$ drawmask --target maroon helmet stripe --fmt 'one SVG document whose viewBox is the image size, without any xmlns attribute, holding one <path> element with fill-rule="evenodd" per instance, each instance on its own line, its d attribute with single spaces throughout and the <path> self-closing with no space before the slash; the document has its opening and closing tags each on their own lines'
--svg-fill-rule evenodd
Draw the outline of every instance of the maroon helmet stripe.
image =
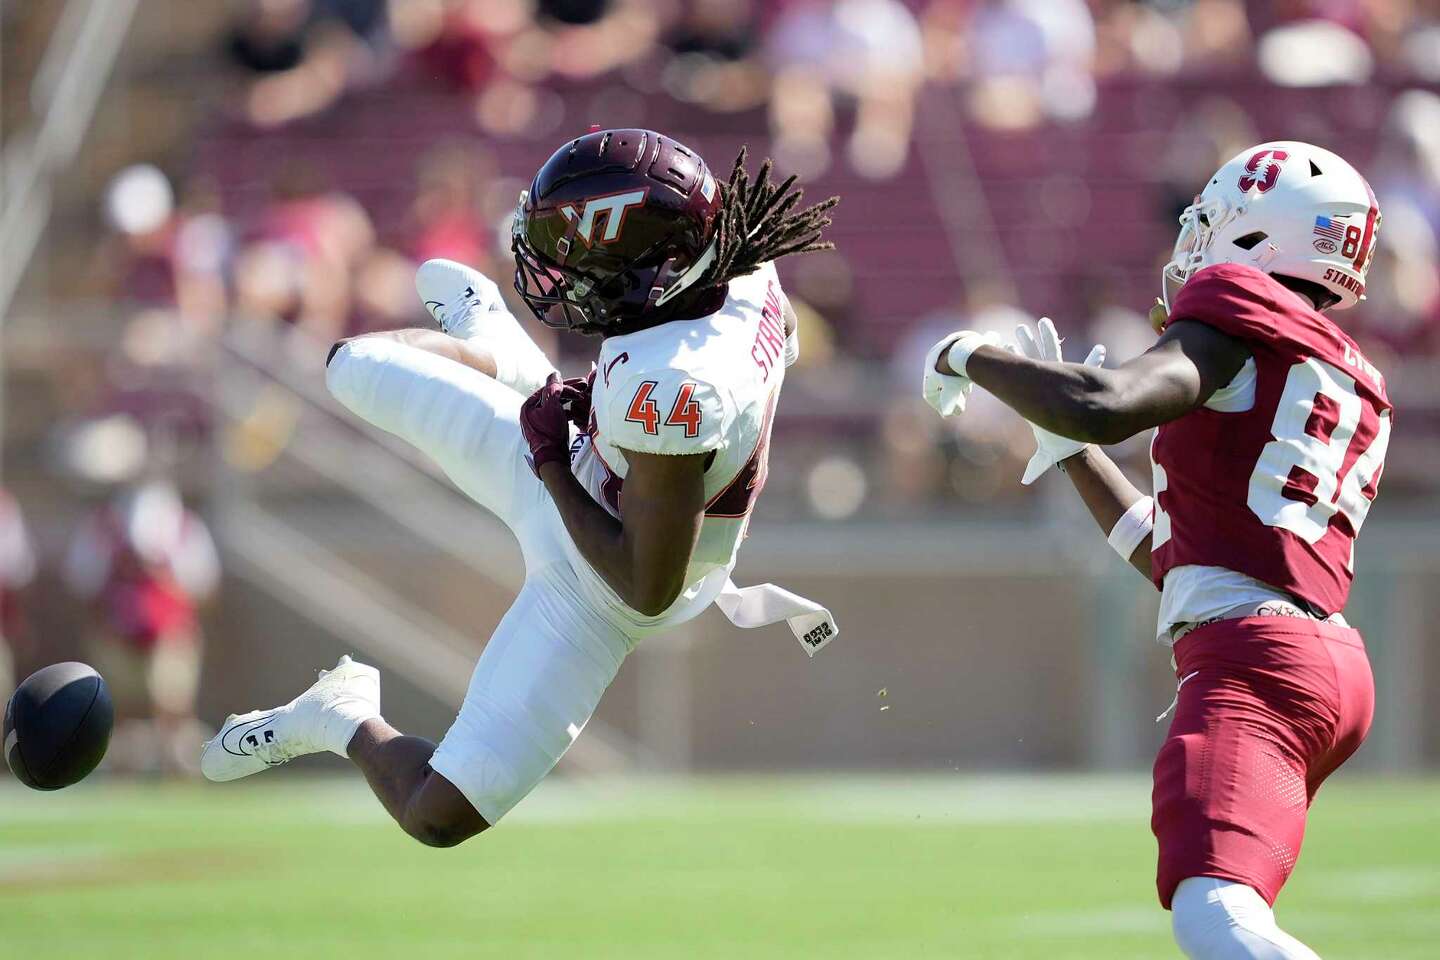
<svg viewBox="0 0 1440 960">
<path fill-rule="evenodd" d="M 1375 226 L 1379 212 L 1377 200 L 1370 185 L 1362 178 L 1368 194 L 1370 203 L 1364 233 L 1353 264 L 1354 268 L 1357 272 L 1363 271 L 1369 258 L 1370 248 L 1374 238 Z"/>
</svg>

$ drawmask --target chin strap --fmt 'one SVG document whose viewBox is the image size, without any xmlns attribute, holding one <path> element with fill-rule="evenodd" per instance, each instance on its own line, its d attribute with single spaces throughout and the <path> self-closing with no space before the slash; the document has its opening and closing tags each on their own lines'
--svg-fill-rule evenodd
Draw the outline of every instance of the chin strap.
<svg viewBox="0 0 1440 960">
<path fill-rule="evenodd" d="M 718 250 L 718 239 L 713 241 L 691 266 L 684 271 L 667 286 L 658 285 L 652 288 L 649 299 L 657 307 L 661 306 L 695 284 L 709 268 L 714 261 Z"/>
<path fill-rule="evenodd" d="M 1264 249 L 1255 257 L 1253 262 L 1256 268 L 1263 272 L 1269 272 L 1270 265 L 1280 253 L 1280 249 L 1272 242 L 1267 242 Z"/>
</svg>

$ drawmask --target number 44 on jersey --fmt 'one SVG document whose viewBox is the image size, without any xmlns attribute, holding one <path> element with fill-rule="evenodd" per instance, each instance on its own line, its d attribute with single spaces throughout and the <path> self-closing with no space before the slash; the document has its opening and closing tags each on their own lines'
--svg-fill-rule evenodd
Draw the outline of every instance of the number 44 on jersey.
<svg viewBox="0 0 1440 960">
<path fill-rule="evenodd" d="M 690 380 L 681 384 L 673 404 L 663 422 L 663 426 L 683 428 L 686 438 L 699 437 L 701 421 L 701 406 L 692 398 L 697 385 Z M 648 435 L 658 435 L 661 424 L 659 407 L 652 395 L 658 385 L 657 381 L 646 380 L 640 383 L 628 407 L 625 420 L 640 424 Z"/>
</svg>

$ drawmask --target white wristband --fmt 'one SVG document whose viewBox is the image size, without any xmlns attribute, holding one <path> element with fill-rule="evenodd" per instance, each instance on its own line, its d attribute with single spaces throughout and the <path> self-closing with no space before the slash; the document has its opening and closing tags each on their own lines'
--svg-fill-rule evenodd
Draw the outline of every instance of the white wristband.
<svg viewBox="0 0 1440 960">
<path fill-rule="evenodd" d="M 1116 523 L 1108 535 L 1107 540 L 1109 544 L 1121 558 L 1128 562 L 1136 549 L 1152 532 L 1154 524 L 1154 500 L 1150 497 L 1144 497 L 1134 503 Z"/>
<path fill-rule="evenodd" d="M 982 334 L 968 331 L 949 346 L 947 353 L 947 361 L 954 372 L 961 376 L 967 376 L 966 367 L 970 355 L 981 346 L 990 345 L 999 347 L 1003 345 L 1003 340 L 998 333 L 992 331 Z"/>
</svg>

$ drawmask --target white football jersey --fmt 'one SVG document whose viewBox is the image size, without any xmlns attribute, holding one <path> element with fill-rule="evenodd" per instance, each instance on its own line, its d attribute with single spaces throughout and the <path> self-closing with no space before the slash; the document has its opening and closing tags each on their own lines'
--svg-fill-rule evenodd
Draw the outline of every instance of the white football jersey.
<svg viewBox="0 0 1440 960">
<path fill-rule="evenodd" d="M 605 339 L 593 375 L 590 427 L 572 445 L 572 470 L 595 500 L 619 518 L 620 494 L 628 468 L 625 451 L 675 455 L 712 454 L 705 472 L 706 513 L 686 581 L 688 599 L 708 604 L 714 597 L 696 597 L 694 588 L 717 570 L 732 568 L 755 501 L 765 481 L 771 424 L 786 368 L 798 355 L 798 340 L 784 328 L 788 305 L 772 263 L 765 263 L 752 274 L 730 281 L 727 299 L 718 311 L 701 319 L 676 321 L 628 334 Z M 725 578 L 711 577 L 717 585 Z"/>
</svg>

